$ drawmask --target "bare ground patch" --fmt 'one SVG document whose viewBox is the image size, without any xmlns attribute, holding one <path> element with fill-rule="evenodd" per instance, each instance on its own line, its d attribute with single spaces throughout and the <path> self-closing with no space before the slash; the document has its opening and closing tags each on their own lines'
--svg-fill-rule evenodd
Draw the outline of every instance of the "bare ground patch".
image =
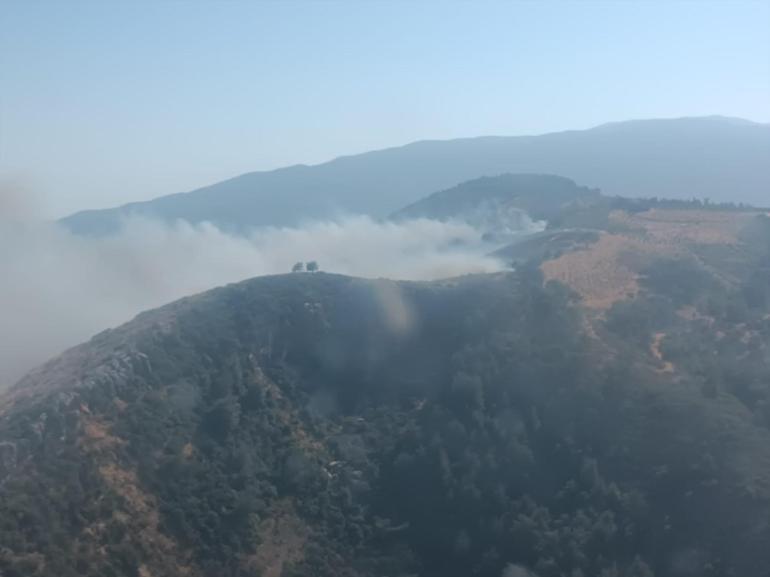
<svg viewBox="0 0 770 577">
<path fill-rule="evenodd" d="M 564 254 L 557 258 L 543 263 L 541 267 L 545 281 L 555 280 L 564 283 L 580 295 L 585 306 L 596 309 L 607 309 L 616 302 L 636 295 L 639 289 L 637 273 L 624 262 L 622 256 L 629 251 L 646 251 L 644 244 L 639 241 L 626 236 L 614 234 L 602 234 L 596 242 L 587 248 Z"/>
<path fill-rule="evenodd" d="M 665 360 L 660 347 L 667 334 L 663 332 L 658 332 L 653 335 L 653 340 L 650 346 L 650 351 L 652 355 L 660 365 L 659 372 L 668 373 L 673 373 L 675 369 L 674 365 L 669 361 Z"/>
<path fill-rule="evenodd" d="M 290 504 L 282 502 L 277 505 L 268 518 L 262 521 L 259 527 L 258 535 L 260 543 L 257 548 L 255 553 L 244 558 L 243 566 L 251 570 L 256 570 L 264 577 L 280 577 L 286 564 L 300 562 L 304 557 L 304 549 L 310 534 L 309 528 L 296 514 Z"/>
<path fill-rule="evenodd" d="M 757 212 L 743 212 L 708 210 L 653 209 L 632 215 L 624 211 L 613 211 L 610 216 L 610 221 L 628 232 L 602 233 L 595 243 L 544 262 L 541 266 L 545 281 L 554 280 L 564 283 L 580 295 L 585 306 L 597 310 L 606 310 L 616 302 L 634 297 L 639 291 L 639 263 L 649 261 L 650 257 L 680 257 L 693 254 L 691 249 L 698 245 L 724 244 L 735 245 L 740 243 L 739 233 Z"/>
</svg>

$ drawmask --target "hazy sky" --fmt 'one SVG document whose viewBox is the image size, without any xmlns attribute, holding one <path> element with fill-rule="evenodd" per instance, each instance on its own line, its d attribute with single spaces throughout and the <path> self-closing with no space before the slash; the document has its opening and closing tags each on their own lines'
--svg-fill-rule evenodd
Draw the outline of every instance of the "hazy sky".
<svg viewBox="0 0 770 577">
<path fill-rule="evenodd" d="M 83 208 L 102 207 L 190 189 L 248 171 L 296 163 L 316 163 L 332 157 L 424 139 L 493 134 L 539 133 L 632 118 L 719 114 L 770 122 L 770 2 L 628 2 L 430 2 L 424 1 L 124 2 L 0 1 L 0 176 L 2 186 L 38 197 L 50 217 Z"/>
</svg>

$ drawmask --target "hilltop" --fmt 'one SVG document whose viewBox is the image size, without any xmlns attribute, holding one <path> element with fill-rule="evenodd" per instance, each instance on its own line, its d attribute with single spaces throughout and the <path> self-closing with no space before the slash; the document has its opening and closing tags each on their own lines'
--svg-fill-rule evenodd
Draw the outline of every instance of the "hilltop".
<svg viewBox="0 0 770 577">
<path fill-rule="evenodd" d="M 505 571 L 540 576 L 763 576 L 768 565 L 770 488 L 770 218 L 758 210 L 600 198 L 591 208 L 593 228 L 552 228 L 506 249 L 517 270 L 421 284 L 306 273 L 253 279 L 170 304 L 97 336 L 32 373 L 0 398 L 0 571 L 4 576 L 158 575 L 499 577 Z M 563 206 L 561 220 L 587 222 L 580 203 Z"/>
</svg>

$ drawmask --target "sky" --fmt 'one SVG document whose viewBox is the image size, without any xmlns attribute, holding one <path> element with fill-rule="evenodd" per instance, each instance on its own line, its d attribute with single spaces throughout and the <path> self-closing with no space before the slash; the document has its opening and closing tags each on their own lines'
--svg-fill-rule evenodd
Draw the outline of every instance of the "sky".
<svg viewBox="0 0 770 577">
<path fill-rule="evenodd" d="M 313 164 L 339 156 L 421 140 L 494 134 L 513 135 L 586 128 L 609 121 L 718 114 L 770 123 L 770 1 L 724 1 L 502 2 L 358 1 L 60 2 L 0 0 L 0 188 L 26 200 L 49 219 L 82 209 L 106 207 L 192 189 L 243 173 L 299 163 Z"/>
</svg>

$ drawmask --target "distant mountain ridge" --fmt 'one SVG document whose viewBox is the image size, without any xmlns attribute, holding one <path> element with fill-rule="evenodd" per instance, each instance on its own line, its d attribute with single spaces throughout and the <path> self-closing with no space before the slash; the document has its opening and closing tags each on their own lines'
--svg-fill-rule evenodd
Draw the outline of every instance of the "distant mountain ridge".
<svg viewBox="0 0 770 577">
<path fill-rule="evenodd" d="M 605 124 L 592 129 L 551 133 L 538 136 L 492 136 L 441 141 L 422 141 L 398 147 L 341 157 L 316 166 L 298 165 L 270 171 L 249 173 L 186 193 L 180 193 L 110 209 L 78 212 L 60 221 L 71 230 L 84 234 L 103 234 L 115 231 L 126 216 L 139 215 L 170 221 L 181 219 L 194 223 L 208 221 L 228 230 L 243 231 L 253 227 L 297 225 L 305 220 L 329 218 L 350 212 L 382 217 L 427 195 L 478 177 L 510 173 L 558 174 L 587 186 L 601 188 L 605 194 L 631 197 L 702 198 L 759 205 L 767 204 L 770 196 L 770 126 L 721 116 L 663 120 L 643 120 Z"/>
</svg>

